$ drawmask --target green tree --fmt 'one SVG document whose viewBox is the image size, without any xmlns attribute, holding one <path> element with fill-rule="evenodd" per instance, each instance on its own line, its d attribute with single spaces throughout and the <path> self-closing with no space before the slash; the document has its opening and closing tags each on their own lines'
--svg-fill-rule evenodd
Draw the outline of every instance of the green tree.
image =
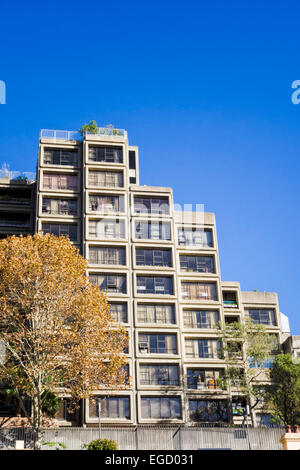
<svg viewBox="0 0 300 470">
<path fill-rule="evenodd" d="M 256 426 L 254 410 L 259 403 L 263 401 L 265 390 L 265 385 L 268 380 L 268 371 L 265 366 L 266 361 L 271 358 L 274 351 L 274 339 L 267 331 L 265 325 L 255 324 L 250 320 L 245 322 L 234 322 L 229 324 L 223 323 L 219 323 L 219 336 L 222 342 L 223 356 L 226 366 L 224 377 L 220 381 L 220 385 L 228 389 L 231 401 L 232 401 L 232 388 L 239 390 L 240 394 L 245 400 L 246 404 L 249 408 L 252 422 Z"/>
<path fill-rule="evenodd" d="M 293 426 L 296 424 L 300 425 L 300 363 L 299 359 L 293 357 L 289 354 L 280 354 L 275 358 L 270 371 L 271 385 L 267 388 L 266 398 L 268 405 L 275 420 L 280 423 Z"/>
</svg>

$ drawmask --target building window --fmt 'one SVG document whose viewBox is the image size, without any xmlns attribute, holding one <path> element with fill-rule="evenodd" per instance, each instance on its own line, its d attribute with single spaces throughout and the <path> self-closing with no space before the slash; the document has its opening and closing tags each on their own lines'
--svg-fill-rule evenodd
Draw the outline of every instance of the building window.
<svg viewBox="0 0 300 470">
<path fill-rule="evenodd" d="M 55 419 L 59 421 L 77 423 L 78 419 L 78 409 L 77 409 L 72 412 L 71 410 L 69 411 L 70 406 L 71 408 L 71 401 L 65 398 L 60 401 L 59 409 L 55 415 Z"/>
<path fill-rule="evenodd" d="M 250 357 L 248 359 L 248 364 L 250 368 L 261 368 L 270 369 L 272 366 L 274 358 L 270 358 L 262 362 L 259 362 Z"/>
<path fill-rule="evenodd" d="M 219 340 L 201 339 L 185 339 L 185 353 L 187 358 L 211 359 L 217 359 L 221 358 L 221 345 Z"/>
<path fill-rule="evenodd" d="M 140 214 L 170 214 L 169 201 L 168 197 L 163 198 L 139 197 L 134 197 L 134 212 Z"/>
<path fill-rule="evenodd" d="M 11 204 L 26 205 L 30 205 L 32 200 L 32 193 L 31 189 L 24 190 L 20 189 L 14 190 L 16 189 L 8 188 L 0 188 L 0 203 Z"/>
<path fill-rule="evenodd" d="M 89 401 L 89 418 L 99 418 L 99 407 L 98 403 L 100 399 L 100 412 L 102 418 L 119 419 L 130 419 L 130 401 L 129 397 L 125 396 L 109 396 L 105 397 L 100 397 L 94 398 Z"/>
<path fill-rule="evenodd" d="M 89 247 L 89 261 L 91 264 L 108 265 L 125 265 L 126 263 L 125 248 L 105 247 Z"/>
<path fill-rule="evenodd" d="M 171 324 L 175 324 L 175 318 L 174 305 L 154 304 L 137 304 L 137 321 L 140 323 L 148 323 Z"/>
<path fill-rule="evenodd" d="M 77 241 L 77 224 L 71 224 L 49 223 L 43 223 L 42 226 L 42 231 L 45 233 L 49 233 L 54 235 L 58 237 L 61 236 L 69 236 L 70 240 L 70 241 L 75 242 Z"/>
<path fill-rule="evenodd" d="M 225 400 L 189 400 L 189 416 L 191 421 L 202 422 L 227 422 L 228 420 L 227 404 Z"/>
<path fill-rule="evenodd" d="M 89 275 L 89 279 L 92 284 L 99 287 L 101 291 L 104 291 L 110 293 L 119 293 L 126 294 L 126 275 L 120 274 L 98 274 L 94 273 Z"/>
<path fill-rule="evenodd" d="M 63 215 L 77 215 L 77 200 L 75 199 L 59 199 L 43 198 L 42 207 L 42 214 Z"/>
<path fill-rule="evenodd" d="M 136 152 L 134 151 L 129 151 L 129 169 L 136 169 Z"/>
<path fill-rule="evenodd" d="M 181 405 L 179 397 L 141 397 L 141 414 L 143 419 L 181 419 Z"/>
<path fill-rule="evenodd" d="M 177 339 L 175 334 L 139 334 L 138 339 L 139 353 L 161 354 L 177 354 Z"/>
<path fill-rule="evenodd" d="M 271 414 L 265 413 L 257 413 L 256 416 L 256 421 L 258 426 L 263 427 L 281 427 L 285 424 L 276 421 L 272 416 Z"/>
<path fill-rule="evenodd" d="M 50 173 L 44 173 L 43 176 L 43 189 L 64 190 L 75 190 L 75 192 L 78 188 L 77 183 L 77 175 L 58 174 Z"/>
<path fill-rule="evenodd" d="M 135 222 L 135 238 L 138 239 L 164 240 L 171 240 L 171 230 L 170 223 L 166 222 L 167 223 L 161 222 Z"/>
<path fill-rule="evenodd" d="M 179 245 L 186 246 L 195 246 L 203 248 L 204 247 L 213 247 L 212 236 L 212 232 L 210 229 L 190 228 L 185 228 L 183 227 L 178 229 L 178 241 Z"/>
<path fill-rule="evenodd" d="M 246 311 L 245 309 L 246 316 L 249 320 L 250 318 L 254 324 L 261 324 L 269 326 L 276 326 L 275 317 L 275 313 L 273 309 L 247 309 Z"/>
<path fill-rule="evenodd" d="M 127 308 L 127 304 L 125 303 L 110 303 L 110 312 L 112 317 L 116 322 L 121 323 L 127 323 L 128 321 Z"/>
<path fill-rule="evenodd" d="M 137 276 L 137 294 L 150 294 L 169 295 L 173 295 L 173 277 L 159 277 Z"/>
<path fill-rule="evenodd" d="M 90 186 L 97 187 L 123 187 L 123 173 L 121 172 L 103 171 L 99 171 L 89 170 L 88 177 L 88 182 Z"/>
<path fill-rule="evenodd" d="M 179 385 L 178 370 L 178 365 L 160 364 L 142 364 L 139 369 L 140 385 L 162 385 L 175 386 Z"/>
<path fill-rule="evenodd" d="M 184 300 L 196 300 L 200 299 L 204 300 L 215 301 L 217 300 L 216 283 L 188 282 L 181 282 L 182 298 Z"/>
<path fill-rule="evenodd" d="M 120 212 L 124 213 L 124 196 L 102 195 L 94 195 L 89 197 L 89 211 L 96 212 L 111 213 Z"/>
<path fill-rule="evenodd" d="M 61 165 L 65 165 L 74 166 L 78 164 L 78 154 L 77 150 L 54 149 L 50 148 L 45 148 L 44 151 L 44 164 Z"/>
<path fill-rule="evenodd" d="M 243 350 L 242 343 L 241 343 L 237 341 L 228 341 L 227 344 L 227 350 L 228 358 L 231 360 L 242 360 L 243 358 Z"/>
<path fill-rule="evenodd" d="M 142 249 L 136 248 L 136 265 L 141 266 L 157 266 L 172 267 L 172 253 L 170 249 L 158 249 L 160 250 L 153 249 Z"/>
<path fill-rule="evenodd" d="M 1 214 L 0 219 L 0 226 L 18 228 L 30 228 L 30 214 L 20 213 L 9 212 Z M 4 237 L 6 238 L 6 234 Z"/>
<path fill-rule="evenodd" d="M 189 256 L 180 255 L 180 265 L 181 271 L 188 272 L 212 273 L 216 273 L 215 272 L 214 256 L 195 256 L 187 255 Z"/>
<path fill-rule="evenodd" d="M 89 161 L 98 162 L 119 163 L 123 163 L 123 154 L 122 147 L 114 147 L 94 146 L 89 146 L 89 153 L 88 155 Z"/>
<path fill-rule="evenodd" d="M 224 375 L 224 371 L 220 369 L 207 369 L 191 368 L 187 370 L 187 389 L 204 390 L 213 390 L 219 388 L 218 383 L 219 379 Z"/>
<path fill-rule="evenodd" d="M 211 310 L 183 310 L 184 320 L 184 328 L 202 328 L 207 329 L 216 328 L 219 320 L 219 312 Z"/>
<path fill-rule="evenodd" d="M 117 219 L 102 219 L 100 220 L 89 220 L 88 231 L 89 229 L 89 237 L 100 239 L 125 239 L 125 221 Z"/>
</svg>

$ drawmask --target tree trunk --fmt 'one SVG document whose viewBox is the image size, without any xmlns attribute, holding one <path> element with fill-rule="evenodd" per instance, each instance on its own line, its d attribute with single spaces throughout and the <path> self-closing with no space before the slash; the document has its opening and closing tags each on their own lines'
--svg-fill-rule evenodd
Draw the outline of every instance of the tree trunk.
<svg viewBox="0 0 300 470">
<path fill-rule="evenodd" d="M 40 398 L 39 394 L 35 394 L 33 397 L 33 424 L 34 444 L 34 450 L 40 450 L 41 448 L 41 415 L 40 402 Z"/>
<path fill-rule="evenodd" d="M 253 428 L 257 427 L 256 417 L 256 413 L 254 411 L 253 401 L 251 397 L 249 397 L 249 403 L 250 415 Z"/>
</svg>

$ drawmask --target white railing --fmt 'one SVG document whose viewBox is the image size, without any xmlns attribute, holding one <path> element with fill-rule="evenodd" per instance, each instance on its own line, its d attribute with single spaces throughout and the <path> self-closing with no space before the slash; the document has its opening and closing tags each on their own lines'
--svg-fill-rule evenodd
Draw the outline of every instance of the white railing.
<svg viewBox="0 0 300 470">
<path fill-rule="evenodd" d="M 27 182 L 25 181 L 31 182 L 36 180 L 36 174 L 33 172 L 27 172 L 13 171 L 6 169 L 0 169 L 0 179 L 4 178 L 8 178 L 9 180 L 13 180 L 16 182 Z"/>
<path fill-rule="evenodd" d="M 97 133 L 86 131 L 85 130 L 84 135 L 93 135 L 91 134 L 98 135 L 115 136 L 125 138 L 127 138 L 127 131 L 123 129 L 117 129 L 110 127 L 104 127 L 102 128 L 98 127 L 98 131 Z"/>
<path fill-rule="evenodd" d="M 80 132 L 76 131 L 55 130 L 43 129 L 40 132 L 40 138 L 52 139 L 61 140 L 82 140 L 82 136 Z M 89 135 L 112 136 L 124 138 L 127 138 L 127 132 L 123 129 L 117 129 L 110 127 L 99 127 L 96 132 L 84 131 L 83 136 Z"/>
<path fill-rule="evenodd" d="M 43 129 L 41 130 L 40 131 L 40 138 L 54 139 L 61 140 L 81 140 L 81 134 L 77 131 L 54 130 Z"/>
</svg>

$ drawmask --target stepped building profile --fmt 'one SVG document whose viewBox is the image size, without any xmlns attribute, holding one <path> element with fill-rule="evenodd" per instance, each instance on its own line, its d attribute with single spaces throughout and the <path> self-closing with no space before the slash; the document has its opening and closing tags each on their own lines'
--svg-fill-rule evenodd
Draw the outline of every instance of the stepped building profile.
<svg viewBox="0 0 300 470">
<path fill-rule="evenodd" d="M 100 395 L 102 407 L 101 416 L 102 425 L 134 426 L 138 424 L 191 424 L 197 422 L 228 422 L 233 408 L 237 408 L 241 401 L 239 390 L 233 387 L 232 398 L 218 386 L 218 380 L 224 372 L 225 364 L 220 354 L 220 344 L 216 327 L 219 320 L 228 323 L 250 318 L 256 323 L 264 324 L 280 345 L 286 339 L 282 327 L 282 316 L 279 310 L 277 294 L 268 292 L 242 292 L 238 282 L 225 282 L 221 280 L 215 217 L 213 213 L 180 211 L 174 210 L 172 189 L 165 187 L 139 186 L 139 149 L 129 144 L 126 130 L 99 127 L 97 134 L 86 134 L 82 137 L 75 132 L 42 130 L 40 134 L 36 182 L 13 180 L 8 175 L 0 180 L 0 228 L 2 237 L 15 233 L 30 233 L 40 231 L 69 236 L 71 241 L 89 261 L 88 274 L 91 282 L 107 293 L 113 317 L 127 329 L 129 341 L 126 353 L 131 386 L 115 393 L 102 391 Z M 75 425 L 98 426 L 98 417 L 96 403 L 85 400 L 76 416 L 68 414 L 66 406 L 62 406 L 58 417 L 62 426 Z M 256 420 L 259 425 L 267 421 L 266 411 L 262 408 L 257 411 Z M 235 423 L 241 422 L 242 417 L 234 416 Z"/>
</svg>

